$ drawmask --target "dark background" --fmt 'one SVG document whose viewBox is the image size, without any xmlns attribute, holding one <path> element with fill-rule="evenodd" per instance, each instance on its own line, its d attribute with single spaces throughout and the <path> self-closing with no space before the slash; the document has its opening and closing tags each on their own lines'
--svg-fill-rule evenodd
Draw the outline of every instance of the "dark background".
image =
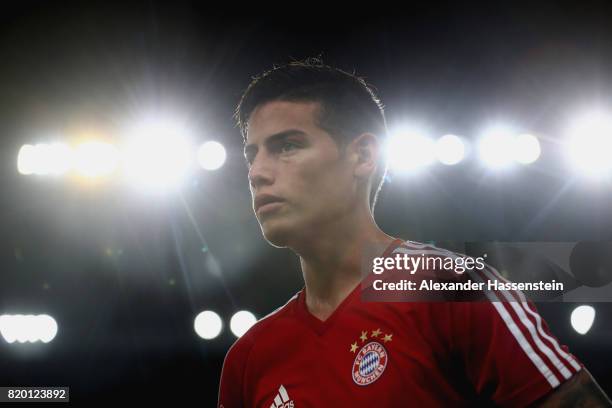
<svg viewBox="0 0 612 408">
<path fill-rule="evenodd" d="M 393 177 L 386 187 L 375 212 L 378 223 L 389 234 L 416 241 L 552 241 L 611 240 L 612 234 L 611 183 L 584 182 L 565 166 L 560 146 L 564 130 L 575 111 L 595 106 L 612 107 L 612 15 L 604 2 L 581 3 L 575 6 L 537 3 L 525 8 L 506 3 L 441 7 L 371 5 L 342 14 L 311 4 L 288 4 L 256 17 L 214 11 L 204 4 L 143 2 L 129 4 L 40 2 L 2 2 L 0 14 L 0 129 L 2 161 L 0 203 L 0 313 L 49 313 L 59 322 L 58 336 L 49 344 L 10 345 L 0 339 L 0 386 L 70 386 L 72 402 L 117 401 L 119 395 L 132 401 L 193 400 L 203 407 L 215 405 L 222 359 L 234 339 L 227 329 L 215 341 L 203 341 L 193 331 L 193 318 L 204 309 L 216 310 L 226 322 L 236 310 L 248 309 L 261 318 L 289 299 L 303 285 L 297 258 L 287 250 L 274 249 L 264 242 L 251 209 L 241 139 L 232 119 L 233 110 L 252 76 L 291 59 L 321 56 L 326 63 L 362 74 L 379 90 L 391 127 L 411 119 L 427 124 L 436 136 L 451 132 L 475 139 L 484 125 L 497 120 L 508 121 L 541 136 L 543 154 L 535 164 L 499 174 L 486 170 L 473 157 L 454 167 L 435 166 L 415 177 Z M 212 138 L 225 144 L 229 159 L 218 172 L 196 172 L 179 194 L 151 197 L 110 182 L 85 187 L 64 179 L 18 175 L 15 162 L 21 144 L 43 142 L 51 135 L 69 134 L 91 128 L 112 136 L 126 120 L 148 109 L 166 110 L 188 118 L 201 142 Z M 539 308 L 554 332 L 586 365 L 608 393 L 612 392 L 610 304 L 597 302 L 595 325 L 585 337 L 573 332 L 568 321 L 573 303 L 540 304 Z M 373 7 L 389 16 L 369 15 Z"/>
</svg>

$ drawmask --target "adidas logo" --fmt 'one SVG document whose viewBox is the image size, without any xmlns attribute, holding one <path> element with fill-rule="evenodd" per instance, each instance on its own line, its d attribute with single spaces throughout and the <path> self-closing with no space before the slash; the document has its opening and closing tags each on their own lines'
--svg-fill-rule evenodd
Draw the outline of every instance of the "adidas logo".
<svg viewBox="0 0 612 408">
<path fill-rule="evenodd" d="M 275 396 L 274 401 L 270 406 L 270 408 L 294 408 L 294 401 L 289 399 L 287 391 L 283 385 L 281 385 L 276 396 Z"/>
</svg>

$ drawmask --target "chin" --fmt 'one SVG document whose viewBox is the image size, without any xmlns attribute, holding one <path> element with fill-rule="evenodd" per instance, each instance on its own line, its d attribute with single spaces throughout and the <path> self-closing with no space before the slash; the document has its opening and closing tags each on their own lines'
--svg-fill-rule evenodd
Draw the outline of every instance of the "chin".
<svg viewBox="0 0 612 408">
<path fill-rule="evenodd" d="M 269 220 L 261 224 L 260 224 L 263 236 L 272 246 L 279 248 L 283 248 L 287 247 L 290 240 L 295 230 L 296 229 L 286 225 L 281 225 L 285 223 L 278 222 L 274 222 L 274 220 Z"/>
</svg>

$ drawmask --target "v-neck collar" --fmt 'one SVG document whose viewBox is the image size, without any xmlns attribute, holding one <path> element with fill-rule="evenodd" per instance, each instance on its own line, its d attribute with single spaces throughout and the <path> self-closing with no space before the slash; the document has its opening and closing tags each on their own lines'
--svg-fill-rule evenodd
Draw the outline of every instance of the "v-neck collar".
<svg viewBox="0 0 612 408">
<path fill-rule="evenodd" d="M 320 336 L 324 334 L 333 324 L 334 322 L 341 313 L 360 293 L 360 288 L 365 280 L 370 278 L 371 274 L 368 274 L 349 294 L 338 306 L 327 319 L 323 321 L 311 314 L 306 305 L 306 290 L 305 285 L 299 293 L 296 304 L 298 317 L 313 331 Z M 383 253 L 382 257 L 388 256 L 399 246 L 404 242 L 402 239 L 395 238 L 389 245 Z"/>
</svg>

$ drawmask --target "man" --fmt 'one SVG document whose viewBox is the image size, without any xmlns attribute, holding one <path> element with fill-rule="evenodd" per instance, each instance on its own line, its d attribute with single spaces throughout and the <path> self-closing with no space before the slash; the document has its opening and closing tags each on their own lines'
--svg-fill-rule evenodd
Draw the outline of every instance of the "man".
<svg viewBox="0 0 612 408">
<path fill-rule="evenodd" d="M 386 235 L 375 223 L 372 213 L 386 171 L 382 159 L 381 141 L 386 132 L 383 108 L 376 96 L 362 79 L 314 60 L 276 68 L 255 79 L 244 93 L 236 114 L 243 134 L 254 210 L 266 240 L 275 247 L 288 247 L 300 257 L 305 287 L 286 304 L 258 322 L 232 346 L 224 361 L 218 406 L 226 408 L 243 407 L 330 407 L 465 406 L 488 401 L 504 406 L 523 406 L 535 403 L 545 406 L 608 406 L 609 402 L 585 368 L 550 335 L 546 326 L 527 301 L 512 304 L 453 302 L 363 302 L 360 296 L 363 253 L 379 246 L 383 257 L 399 252 L 421 251 L 425 246 Z"/>
</svg>

